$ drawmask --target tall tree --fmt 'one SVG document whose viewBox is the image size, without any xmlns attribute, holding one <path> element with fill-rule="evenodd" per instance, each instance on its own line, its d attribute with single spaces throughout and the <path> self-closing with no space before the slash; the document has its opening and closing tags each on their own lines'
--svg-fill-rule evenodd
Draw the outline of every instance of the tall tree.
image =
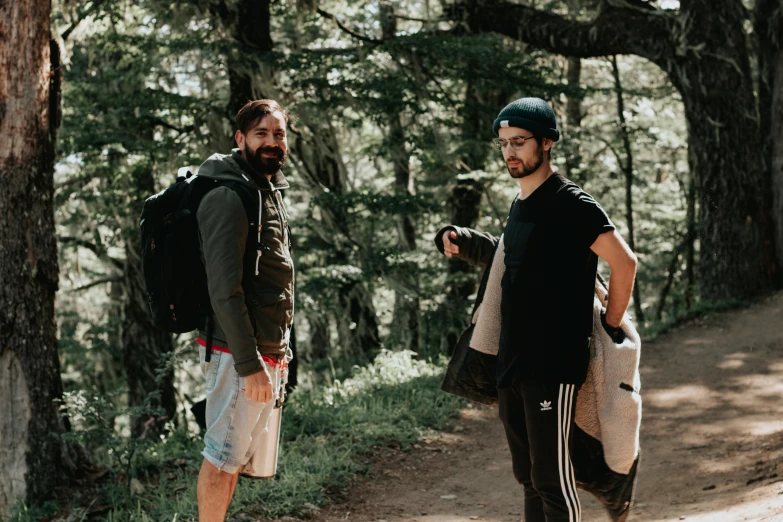
<svg viewBox="0 0 783 522">
<path fill-rule="evenodd" d="M 4 188 L 0 197 L 0 213 L 4 221 L 0 231 L 0 328 L 0 411 L 0 435 L 5 449 L 0 454 L 0 514 L 20 498 L 31 505 L 51 496 L 56 486 L 77 469 L 78 459 L 61 437 L 68 424 L 58 411 L 58 401 L 62 396 L 54 302 L 58 284 L 58 267 L 53 208 L 53 180 L 55 141 L 60 119 L 60 71 L 59 48 L 50 35 L 50 3 L 45 1 L 21 0 L 0 3 L 0 178 Z"/>
<path fill-rule="evenodd" d="M 420 342 L 420 330 L 419 326 L 420 304 L 417 275 L 414 264 L 407 261 L 399 267 L 394 276 L 400 283 L 395 292 L 394 324 L 399 325 L 399 334 L 404 347 L 415 352 L 419 352 Z M 392 108 L 388 112 L 389 129 L 388 142 L 394 170 L 394 188 L 396 195 L 409 196 L 413 195 L 413 181 L 410 168 L 411 153 L 407 144 L 403 122 L 406 114 L 403 109 L 392 104 Z M 416 250 L 417 231 L 411 215 L 402 212 L 396 217 L 399 240 L 399 247 L 402 252 L 411 252 Z M 382 2 L 379 14 L 382 37 L 387 42 L 397 37 L 397 18 L 394 6 L 391 2 Z M 410 293 L 404 290 L 411 289 Z"/>
<path fill-rule="evenodd" d="M 759 153 L 760 129 L 744 24 L 746 14 L 741 0 L 682 0 L 679 11 L 659 10 L 647 4 L 613 1 L 603 2 L 596 16 L 590 21 L 573 21 L 547 11 L 505 1 L 487 5 L 480 21 L 480 30 L 500 33 L 555 53 L 582 58 L 620 54 L 634 54 L 648 59 L 662 68 L 682 96 L 688 128 L 689 162 L 698 183 L 700 210 L 699 231 L 701 252 L 699 268 L 702 297 L 711 300 L 751 297 L 776 283 L 779 272 L 771 223 L 771 183 Z M 469 8 L 464 2 L 457 6 Z"/>
<path fill-rule="evenodd" d="M 758 51 L 759 77 L 759 112 L 763 155 L 770 177 L 772 188 L 768 203 L 771 208 L 772 223 L 775 228 L 774 239 L 778 260 L 783 260 L 783 8 L 779 0 L 757 0 L 755 4 L 754 26 Z"/>
<path fill-rule="evenodd" d="M 582 62 L 581 57 L 567 57 L 566 79 L 569 90 L 566 104 L 564 128 L 567 141 L 567 147 L 565 169 L 567 177 L 579 183 L 584 183 L 586 179 L 581 165 L 583 160 L 581 143 L 582 103 L 584 96 L 581 86 Z M 574 19 L 579 15 L 581 0 L 567 0 L 569 15 Z"/>
</svg>

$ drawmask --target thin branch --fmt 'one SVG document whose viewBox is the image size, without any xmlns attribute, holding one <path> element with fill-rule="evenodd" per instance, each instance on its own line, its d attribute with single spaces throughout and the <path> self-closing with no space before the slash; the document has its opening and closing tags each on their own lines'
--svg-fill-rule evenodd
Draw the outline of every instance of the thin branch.
<svg viewBox="0 0 783 522">
<path fill-rule="evenodd" d="M 663 312 L 665 306 L 665 302 L 673 282 L 678 266 L 677 262 L 681 256 L 680 251 L 686 246 L 688 239 L 687 235 L 686 238 L 674 249 L 672 258 L 667 269 L 667 279 L 665 284 L 661 289 L 660 295 L 656 312 L 656 317 L 660 322 Z"/>
<path fill-rule="evenodd" d="M 430 20 L 418 18 L 395 14 L 395 18 L 402 20 L 409 21 L 418 22 L 426 24 L 430 24 L 434 22 L 434 20 Z"/>
<path fill-rule="evenodd" d="M 351 36 L 362 41 L 376 45 L 382 43 L 382 40 L 376 39 L 363 35 L 352 30 L 340 22 L 336 17 L 336 16 L 318 7 L 317 13 L 323 17 L 333 20 L 340 29 Z"/>
<path fill-rule="evenodd" d="M 100 176 L 92 174 L 86 174 L 88 175 L 81 176 L 63 181 L 62 183 L 56 184 L 54 188 L 56 192 L 61 190 L 72 185 L 80 183 L 82 187 L 88 184 L 94 179 Z"/>
<path fill-rule="evenodd" d="M 122 260 L 110 257 L 106 251 L 94 243 L 84 239 L 71 236 L 60 236 L 57 241 L 63 244 L 74 244 L 77 246 L 85 248 L 93 252 L 97 258 L 112 265 L 119 270 L 124 270 L 125 264 Z"/>
<path fill-rule="evenodd" d="M 623 167 L 623 159 L 619 153 L 610 142 L 606 139 L 602 137 L 589 132 L 588 133 L 589 135 L 602 142 L 613 154 L 617 160 L 619 165 L 622 170 Z M 594 156 L 598 157 L 599 155 Z"/>
<path fill-rule="evenodd" d="M 86 290 L 90 288 L 104 284 L 109 283 L 121 282 L 123 279 L 123 277 L 118 275 L 116 276 L 107 277 L 99 279 L 73 289 L 69 290 L 69 292 L 77 292 Z"/>
<path fill-rule="evenodd" d="M 63 41 L 67 40 L 71 33 L 77 28 L 79 24 L 96 11 L 103 4 L 105 0 L 95 0 L 91 5 L 91 6 L 84 11 L 78 14 L 77 19 L 60 35 Z"/>
<path fill-rule="evenodd" d="M 87 240 L 73 236 L 58 236 L 58 241 L 63 244 L 75 244 L 78 246 L 86 248 L 92 251 L 95 255 L 99 257 L 105 255 L 105 250 L 99 247 L 95 244 Z"/>
<path fill-rule="evenodd" d="M 614 78 L 617 101 L 617 109 L 620 126 L 620 131 L 626 155 L 626 160 L 623 170 L 625 175 L 626 189 L 625 199 L 626 207 L 626 217 L 628 233 L 628 244 L 632 251 L 636 250 L 634 225 L 633 216 L 633 200 L 632 196 L 633 176 L 633 153 L 630 140 L 630 134 L 627 122 L 624 115 L 624 92 L 620 77 L 616 56 L 612 55 L 610 58 Z M 640 291 L 640 287 L 637 283 L 633 289 L 634 307 L 636 318 L 640 323 L 644 321 Z"/>
<path fill-rule="evenodd" d="M 449 95 L 441 85 L 441 84 L 427 68 L 423 64 L 419 63 L 419 67 L 424 74 L 435 86 L 439 90 L 441 94 L 448 102 L 452 107 L 457 106 L 457 102 Z"/>
<path fill-rule="evenodd" d="M 622 54 L 635 54 L 646 58 L 660 65 L 675 57 L 675 45 L 671 39 L 672 29 L 677 23 L 677 15 L 667 11 L 639 9 L 627 7 L 609 7 L 601 10 L 594 19 L 586 22 L 572 19 L 533 7 L 505 1 L 499 1 L 483 6 L 482 15 L 478 20 L 479 27 L 475 28 L 481 32 L 495 32 L 532 45 L 540 49 L 567 56 L 586 58 Z M 450 18 L 463 18 L 464 4 L 458 3 L 451 6 L 445 14 Z"/>
<path fill-rule="evenodd" d="M 349 47 L 345 48 L 313 48 L 315 49 L 308 48 L 302 49 L 300 52 L 308 54 L 335 55 L 349 55 L 354 54 L 360 51 L 360 47 Z"/>
<path fill-rule="evenodd" d="M 194 124 L 184 128 L 179 128 L 168 122 L 160 118 L 154 117 L 149 117 L 150 121 L 154 124 L 173 130 L 181 134 L 186 134 L 195 130 Z"/>
</svg>

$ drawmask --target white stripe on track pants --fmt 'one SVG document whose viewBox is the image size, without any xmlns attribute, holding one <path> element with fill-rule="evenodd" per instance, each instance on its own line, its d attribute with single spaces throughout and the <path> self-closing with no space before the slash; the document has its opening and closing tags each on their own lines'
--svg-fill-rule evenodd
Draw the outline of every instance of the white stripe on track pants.
<svg viewBox="0 0 783 522">
<path fill-rule="evenodd" d="M 524 508 L 525 522 L 580 522 L 581 512 L 570 454 L 571 431 L 574 420 L 574 412 L 579 386 L 568 384 L 529 382 L 516 382 L 511 387 L 499 389 L 499 414 L 504 426 L 511 453 L 515 479 L 524 487 L 525 504 Z"/>
</svg>

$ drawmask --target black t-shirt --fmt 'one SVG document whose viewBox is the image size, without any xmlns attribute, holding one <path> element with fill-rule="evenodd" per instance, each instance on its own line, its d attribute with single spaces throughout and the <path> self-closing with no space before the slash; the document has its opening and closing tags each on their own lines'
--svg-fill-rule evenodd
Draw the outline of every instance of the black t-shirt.
<svg viewBox="0 0 783 522">
<path fill-rule="evenodd" d="M 509 387 L 515 380 L 526 379 L 563 383 L 580 384 L 585 380 L 589 355 L 589 341 L 592 333 L 593 301 L 598 257 L 589 249 L 599 235 L 615 228 L 605 212 L 595 200 L 576 185 L 558 174 L 553 174 L 524 200 L 518 198 L 512 206 L 504 233 L 505 271 L 501 284 L 502 290 L 501 312 L 502 320 L 497 372 L 498 387 Z"/>
</svg>

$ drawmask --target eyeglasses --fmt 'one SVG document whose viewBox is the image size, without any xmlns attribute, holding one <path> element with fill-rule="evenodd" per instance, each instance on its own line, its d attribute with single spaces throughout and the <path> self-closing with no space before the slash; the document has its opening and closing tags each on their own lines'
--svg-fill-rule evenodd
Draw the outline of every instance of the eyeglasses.
<svg viewBox="0 0 783 522">
<path fill-rule="evenodd" d="M 507 139 L 496 138 L 492 140 L 494 147 L 498 150 L 502 150 L 508 143 L 515 150 L 522 148 L 527 140 L 535 138 L 535 136 L 531 136 L 525 137 L 521 136 L 518 136 Z"/>
</svg>

